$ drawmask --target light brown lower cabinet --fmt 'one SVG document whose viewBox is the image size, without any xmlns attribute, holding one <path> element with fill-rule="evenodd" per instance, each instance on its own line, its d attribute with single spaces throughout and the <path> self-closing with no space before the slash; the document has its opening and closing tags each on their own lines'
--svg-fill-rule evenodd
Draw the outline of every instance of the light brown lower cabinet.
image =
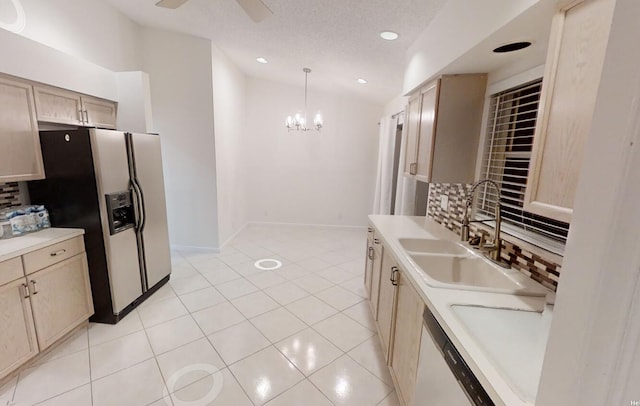
<svg viewBox="0 0 640 406">
<path fill-rule="evenodd" d="M 33 321 L 31 304 L 27 290 L 27 280 L 23 277 L 0 287 L 0 379 L 39 353 Z"/>
<path fill-rule="evenodd" d="M 423 320 L 422 316 L 425 304 L 404 273 L 399 270 L 397 279 L 396 306 L 394 326 L 393 346 L 389 363 L 392 376 L 397 386 L 397 394 L 402 405 L 412 405 L 416 381 L 422 331 Z"/>
<path fill-rule="evenodd" d="M 372 270 L 372 290 L 377 280 L 379 286 L 375 295 L 373 291 L 369 297 L 372 309 L 377 309 L 376 321 L 383 352 L 391 373 L 400 404 L 404 406 L 422 406 L 413 404 L 413 399 L 416 382 L 423 321 L 422 317 L 425 304 L 404 271 L 400 269 L 395 259 L 381 243 L 382 259 L 377 274 L 374 263 L 369 254 L 371 250 L 367 249 L 367 267 L 371 262 Z"/>
<path fill-rule="evenodd" d="M 88 319 L 94 312 L 90 285 L 87 260 L 83 244 L 80 252 L 69 258 L 56 259 L 58 253 L 68 249 L 59 250 L 48 256 L 48 262 L 42 264 L 42 269 L 30 271 L 24 267 L 25 257 L 37 257 L 42 253 L 57 249 L 55 244 L 0 263 L 0 380 L 49 347 Z M 79 240 L 82 244 L 82 236 L 62 242 L 67 248 L 75 246 Z"/>
<path fill-rule="evenodd" d="M 78 325 L 89 318 L 93 313 L 93 309 L 86 256 L 81 254 L 34 273 L 28 276 L 34 322 L 38 336 L 38 341 L 41 352 Z"/>
<path fill-rule="evenodd" d="M 378 304 L 378 313 L 377 324 L 384 354 L 386 359 L 389 359 L 390 350 L 392 346 L 392 332 L 395 306 L 396 290 L 396 286 L 392 279 L 396 276 L 398 268 L 393 258 L 388 252 L 388 250 L 384 250 L 380 276 L 380 284 Z"/>
<path fill-rule="evenodd" d="M 371 287 L 372 281 L 374 252 L 373 243 L 371 239 L 367 239 L 365 267 L 364 281 L 365 291 L 367 298 L 371 298 Z"/>
<path fill-rule="evenodd" d="M 382 259 L 384 252 L 384 248 L 380 241 L 374 238 L 373 243 L 372 262 L 371 266 L 372 266 L 370 294 L 369 296 L 370 300 L 370 304 L 374 320 L 378 320 L 378 308 L 381 278 L 381 271 Z"/>
</svg>

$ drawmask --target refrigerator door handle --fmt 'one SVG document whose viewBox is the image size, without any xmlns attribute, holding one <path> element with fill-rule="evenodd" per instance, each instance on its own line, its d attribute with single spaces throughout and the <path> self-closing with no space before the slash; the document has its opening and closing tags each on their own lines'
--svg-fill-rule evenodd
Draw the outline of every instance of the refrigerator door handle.
<svg viewBox="0 0 640 406">
<path fill-rule="evenodd" d="M 146 216 L 145 203 L 144 194 L 139 182 L 139 181 L 137 177 L 133 180 L 136 185 L 138 190 L 140 201 L 140 206 L 142 214 L 142 221 L 140 227 L 140 232 L 144 231 L 144 230 L 146 223 Z"/>
<path fill-rule="evenodd" d="M 137 186 L 134 181 L 130 181 L 130 190 L 132 194 L 134 211 L 135 213 L 135 231 L 140 231 L 141 230 L 143 214 L 141 210 L 140 199 L 140 195 L 137 189 Z"/>
</svg>

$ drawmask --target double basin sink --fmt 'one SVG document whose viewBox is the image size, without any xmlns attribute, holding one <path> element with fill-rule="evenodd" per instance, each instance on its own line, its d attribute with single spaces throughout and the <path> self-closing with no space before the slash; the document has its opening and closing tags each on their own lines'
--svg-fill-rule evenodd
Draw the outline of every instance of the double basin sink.
<svg viewBox="0 0 640 406">
<path fill-rule="evenodd" d="M 463 245 L 448 240 L 401 238 L 399 243 L 419 270 L 423 272 L 426 282 L 434 287 L 470 290 L 530 296 L 544 296 L 548 291 L 515 269 L 505 269 L 493 264 L 489 261 Z"/>
</svg>

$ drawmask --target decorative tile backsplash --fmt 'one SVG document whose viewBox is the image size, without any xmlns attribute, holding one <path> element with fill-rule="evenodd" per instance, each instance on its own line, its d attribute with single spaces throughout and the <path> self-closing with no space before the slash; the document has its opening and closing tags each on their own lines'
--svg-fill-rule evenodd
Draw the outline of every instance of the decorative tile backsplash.
<svg viewBox="0 0 640 406">
<path fill-rule="evenodd" d="M 0 183 L 0 209 L 15 206 L 20 206 L 21 204 L 19 184 L 15 182 L 10 183 Z"/>
<path fill-rule="evenodd" d="M 458 234 L 461 234 L 462 220 L 464 216 L 467 195 L 471 188 L 469 184 L 461 184 L 431 183 L 429 191 L 427 216 Z M 561 265 L 507 241 L 502 241 L 502 258 L 511 264 L 511 266 L 550 289 L 556 291 L 561 268 Z M 448 210 L 441 209 L 440 198 L 444 195 L 448 196 L 449 201 Z M 489 234 L 485 231 L 472 224 L 470 235 Z"/>
</svg>

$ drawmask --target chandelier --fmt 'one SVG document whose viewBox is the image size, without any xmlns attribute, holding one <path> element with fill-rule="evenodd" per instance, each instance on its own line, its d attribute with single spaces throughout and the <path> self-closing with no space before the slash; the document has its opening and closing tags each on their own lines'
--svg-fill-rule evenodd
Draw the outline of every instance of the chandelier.
<svg viewBox="0 0 640 406">
<path fill-rule="evenodd" d="M 307 81 L 308 75 L 312 70 L 308 68 L 303 68 L 303 72 L 305 73 L 305 85 L 304 108 L 304 113 L 297 112 L 294 116 L 288 116 L 286 120 L 286 126 L 289 131 L 309 131 L 313 129 L 318 131 L 322 128 L 323 124 L 323 120 L 321 115 L 319 112 L 315 115 L 312 128 L 307 128 Z"/>
</svg>

